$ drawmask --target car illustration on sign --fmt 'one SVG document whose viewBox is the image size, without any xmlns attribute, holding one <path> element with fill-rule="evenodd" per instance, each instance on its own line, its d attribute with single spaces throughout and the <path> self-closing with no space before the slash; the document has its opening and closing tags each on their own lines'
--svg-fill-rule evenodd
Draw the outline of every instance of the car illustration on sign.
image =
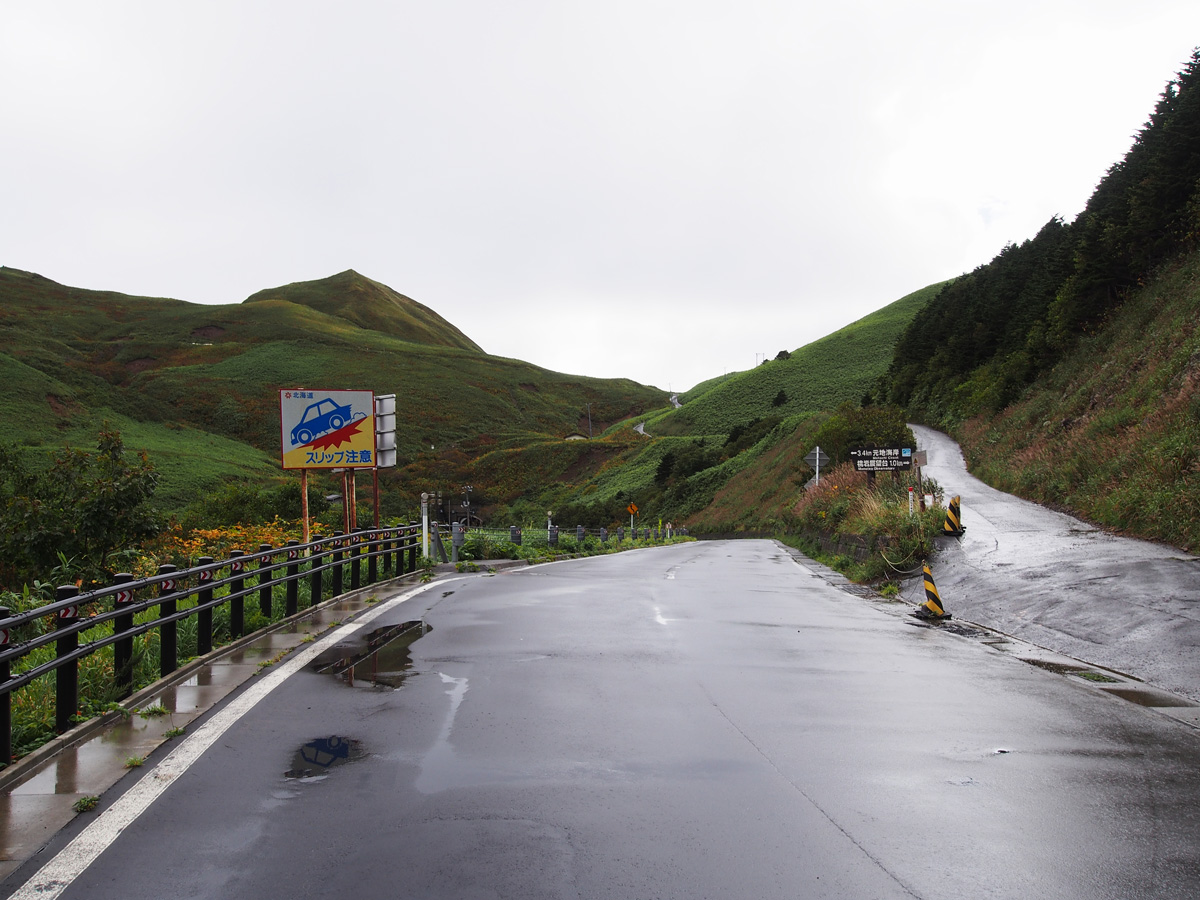
<svg viewBox="0 0 1200 900">
<path fill-rule="evenodd" d="M 299 422 L 291 431 L 291 445 L 308 444 L 316 437 L 332 431 L 336 431 L 355 418 L 352 414 L 350 405 L 339 405 L 330 397 L 308 405 Z"/>
</svg>

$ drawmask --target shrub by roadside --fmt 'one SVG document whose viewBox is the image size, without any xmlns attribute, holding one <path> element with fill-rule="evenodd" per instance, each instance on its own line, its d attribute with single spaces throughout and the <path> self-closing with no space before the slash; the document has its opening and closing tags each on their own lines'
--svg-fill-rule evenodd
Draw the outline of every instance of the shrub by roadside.
<svg viewBox="0 0 1200 900">
<path fill-rule="evenodd" d="M 907 473 L 877 476 L 874 485 L 869 483 L 866 474 L 855 471 L 851 464 L 842 462 L 823 476 L 820 483 L 806 490 L 793 509 L 795 531 L 784 540 L 839 570 L 855 581 L 866 582 L 888 579 L 911 572 L 934 552 L 933 539 L 940 531 L 944 518 L 941 487 L 930 479 L 924 479 L 924 491 L 934 495 L 934 505 L 922 513 L 914 503 L 913 515 L 909 514 L 909 486 L 919 490 L 913 477 Z M 823 535 L 832 538 L 834 546 L 859 545 L 869 551 L 861 560 L 853 553 L 842 550 L 831 553 L 821 547 Z"/>
</svg>

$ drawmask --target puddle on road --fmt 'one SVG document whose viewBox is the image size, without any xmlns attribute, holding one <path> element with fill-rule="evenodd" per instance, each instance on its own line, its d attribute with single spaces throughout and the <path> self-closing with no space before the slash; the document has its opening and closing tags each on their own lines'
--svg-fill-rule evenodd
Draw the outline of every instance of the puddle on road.
<svg viewBox="0 0 1200 900">
<path fill-rule="evenodd" d="M 351 686 L 399 688 L 410 673 L 411 665 L 410 646 L 431 629 L 421 621 L 410 621 L 393 626 L 377 629 L 362 638 L 356 636 L 345 642 L 341 642 L 321 654 L 312 665 L 318 673 L 334 675 Z"/>
<path fill-rule="evenodd" d="M 330 768 L 365 758 L 366 754 L 358 740 L 340 736 L 331 736 L 310 741 L 298 749 L 292 760 L 291 768 L 284 773 L 287 779 L 315 780 L 325 776 Z"/>
<path fill-rule="evenodd" d="M 1118 687 L 1101 687 L 1104 691 L 1140 705 L 1153 708 L 1178 707 L 1194 707 L 1198 705 L 1190 700 L 1161 691 L 1145 689 Z"/>
<path fill-rule="evenodd" d="M 1119 680 L 1089 668 L 1073 663 L 1064 663 L 1039 659 L 1025 658 L 1022 661 L 1039 668 L 1058 674 L 1075 676 L 1094 683 L 1103 684 L 1118 684 Z"/>
</svg>

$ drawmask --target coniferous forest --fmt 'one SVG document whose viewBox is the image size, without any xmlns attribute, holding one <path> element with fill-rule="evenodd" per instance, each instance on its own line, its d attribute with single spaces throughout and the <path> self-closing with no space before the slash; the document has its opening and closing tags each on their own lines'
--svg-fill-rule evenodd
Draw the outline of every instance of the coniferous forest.
<svg viewBox="0 0 1200 900">
<path fill-rule="evenodd" d="M 903 407 L 929 423 L 951 425 L 975 414 L 998 412 L 1021 395 L 1025 388 L 1073 349 L 1081 337 L 1095 332 L 1150 274 L 1197 246 L 1200 235 L 1200 53 L 1198 49 L 1164 92 L 1125 157 L 1109 169 L 1082 212 L 1072 223 L 1054 217 L 1030 240 L 1006 247 L 994 260 L 949 283 L 911 322 L 898 341 L 895 357 L 876 390 L 879 398 Z"/>
</svg>

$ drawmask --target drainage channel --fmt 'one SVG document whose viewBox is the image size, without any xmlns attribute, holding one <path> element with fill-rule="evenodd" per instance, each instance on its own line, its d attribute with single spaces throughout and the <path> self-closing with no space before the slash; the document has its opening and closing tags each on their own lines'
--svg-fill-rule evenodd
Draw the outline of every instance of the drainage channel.
<svg viewBox="0 0 1200 900">
<path fill-rule="evenodd" d="M 908 625 L 923 629 L 932 629 L 975 640 L 986 646 L 1041 669 L 1087 681 L 1103 692 L 1127 701 L 1162 712 L 1183 723 L 1200 728 L 1200 704 L 1174 693 L 1147 685 L 1133 676 L 1077 661 L 1061 662 L 1039 658 L 1038 652 L 1055 653 L 1022 640 L 976 623 L 945 621 L 934 623 L 907 620 Z M 916 604 L 904 599 L 883 598 L 870 588 L 852 583 L 839 573 L 808 558 L 798 551 L 788 548 L 789 555 L 797 562 L 833 586 L 849 594 L 884 605 L 901 604 L 912 606 Z"/>
</svg>

